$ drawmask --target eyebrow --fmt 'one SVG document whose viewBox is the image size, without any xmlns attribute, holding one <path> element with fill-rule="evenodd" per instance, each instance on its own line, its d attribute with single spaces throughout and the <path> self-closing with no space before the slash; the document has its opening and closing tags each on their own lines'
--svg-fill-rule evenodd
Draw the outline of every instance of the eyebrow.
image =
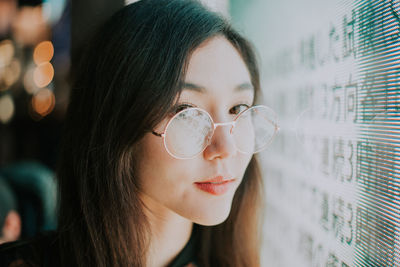
<svg viewBox="0 0 400 267">
<path fill-rule="evenodd" d="M 203 86 L 190 83 L 182 82 L 182 89 L 192 90 L 197 92 L 204 93 L 208 90 Z M 234 90 L 236 92 L 244 91 L 249 90 L 254 90 L 253 84 L 246 82 L 235 87 Z"/>
</svg>

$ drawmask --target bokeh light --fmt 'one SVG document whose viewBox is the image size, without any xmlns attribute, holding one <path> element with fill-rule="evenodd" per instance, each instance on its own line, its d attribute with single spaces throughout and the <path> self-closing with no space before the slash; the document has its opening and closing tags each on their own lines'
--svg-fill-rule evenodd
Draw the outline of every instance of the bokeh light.
<svg viewBox="0 0 400 267">
<path fill-rule="evenodd" d="M 49 34 L 50 30 L 43 16 L 42 7 L 38 6 L 34 7 L 24 6 L 18 12 L 13 22 L 12 28 L 14 37 L 17 42 L 22 44 L 29 45 L 34 45 L 40 41 L 48 39 Z"/>
<path fill-rule="evenodd" d="M 4 91 L 6 90 L 17 81 L 20 75 L 21 71 L 21 64 L 18 59 L 14 58 L 15 52 L 15 48 L 11 40 L 5 40 L 0 43 L 0 91 Z"/>
<path fill-rule="evenodd" d="M 39 89 L 35 84 L 33 80 L 33 75 L 35 68 L 35 67 L 33 64 L 29 66 L 26 69 L 23 80 L 23 84 L 26 92 L 30 94 L 35 94 Z"/>
<path fill-rule="evenodd" d="M 11 96 L 7 94 L 0 97 L 0 121 L 5 124 L 6 123 L 11 119 L 14 114 L 15 108 L 13 100 Z"/>
<path fill-rule="evenodd" d="M 43 117 L 47 115 L 54 109 L 55 103 L 55 98 L 54 93 L 50 90 L 46 88 L 42 88 L 33 96 L 32 101 L 32 108 L 34 112 Z"/>
<path fill-rule="evenodd" d="M 47 86 L 52 80 L 54 76 L 54 69 L 51 63 L 47 62 L 43 62 L 45 63 L 42 63 L 35 68 L 33 75 L 33 79 L 36 86 L 40 88 Z"/>
<path fill-rule="evenodd" d="M 53 44 L 49 41 L 44 41 L 40 43 L 35 47 L 33 55 L 34 63 L 35 61 L 36 65 L 40 65 L 41 63 L 48 62 L 51 60 L 54 54 L 54 49 Z"/>
<path fill-rule="evenodd" d="M 7 88 L 14 84 L 18 79 L 20 75 L 21 71 L 21 64 L 19 60 L 15 59 L 11 62 L 11 63 L 4 71 L 4 81 L 6 88 Z"/>
<path fill-rule="evenodd" d="M 17 12 L 17 4 L 18 6 L 17 0 L 1 0 L 0 3 L 0 35 L 5 35 L 7 32 L 14 17 L 16 12 Z"/>
<path fill-rule="evenodd" d="M 11 41 L 9 40 L 5 40 L 1 42 L 0 43 L 0 68 L 9 65 L 14 55 L 14 47 Z"/>
</svg>

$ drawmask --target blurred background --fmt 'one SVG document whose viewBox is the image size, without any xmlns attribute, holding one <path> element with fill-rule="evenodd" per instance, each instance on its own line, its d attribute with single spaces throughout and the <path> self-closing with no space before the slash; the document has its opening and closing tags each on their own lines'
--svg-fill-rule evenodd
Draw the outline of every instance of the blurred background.
<svg viewBox="0 0 400 267">
<path fill-rule="evenodd" d="M 70 64 L 69 48 L 70 44 L 70 17 L 67 11 L 66 4 L 64 0 L 44 1 L 34 1 L 0 0 L 0 131 L 1 135 L 0 144 L 0 165 L 2 166 L 26 159 L 34 159 L 53 169 L 55 164 L 61 124 L 68 100 L 68 85 L 66 79 Z"/>
<path fill-rule="evenodd" d="M 280 0 L 202 0 L 205 4 L 229 18 L 238 29 L 254 43 L 260 60 L 264 102 L 276 111 L 280 120 L 281 130 L 269 149 L 260 154 L 267 195 L 266 204 L 266 220 L 263 236 L 262 266 L 400 266 L 400 4 L 400 0 L 304 0 L 300 1 Z M 0 241 L 31 236 L 40 231 L 56 228 L 56 184 L 54 174 L 62 126 L 69 95 L 69 73 L 79 55 L 82 44 L 98 25 L 123 6 L 135 1 L 111 0 L 0 0 L 0 228 Z"/>
<path fill-rule="evenodd" d="M 264 233 L 263 266 L 400 266 L 400 0 L 311 0 L 293 1 L 253 0 L 243 1 L 231 1 L 230 14 L 234 22 L 255 44 L 260 54 L 262 69 L 262 84 L 266 103 L 277 111 L 281 126 L 281 130 L 269 149 L 261 155 L 267 193 L 266 218 Z"/>
<path fill-rule="evenodd" d="M 56 225 L 56 183 L 54 177 L 54 173 L 62 123 L 68 101 L 68 85 L 67 78 L 70 66 L 70 8 L 65 0 L 0 0 L 0 7 L 0 243 L 11 240 L 33 236 L 40 231 L 55 229 Z"/>
</svg>

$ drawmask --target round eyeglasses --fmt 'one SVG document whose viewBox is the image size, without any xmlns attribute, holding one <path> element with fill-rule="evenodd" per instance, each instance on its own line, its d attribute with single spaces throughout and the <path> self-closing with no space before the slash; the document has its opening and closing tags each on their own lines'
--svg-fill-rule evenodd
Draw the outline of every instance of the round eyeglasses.
<svg viewBox="0 0 400 267">
<path fill-rule="evenodd" d="M 152 133 L 164 139 L 164 145 L 168 153 L 175 158 L 180 159 L 191 159 L 203 152 L 210 143 L 217 126 L 230 126 L 230 134 L 232 134 L 236 148 L 240 152 L 250 154 L 259 152 L 266 148 L 273 138 L 279 129 L 275 112 L 269 107 L 262 105 L 258 105 L 249 108 L 238 114 L 233 121 L 222 123 L 214 123 L 209 113 L 201 108 L 188 108 L 181 111 L 174 115 L 169 121 L 163 133 L 157 133 L 153 131 Z"/>
</svg>

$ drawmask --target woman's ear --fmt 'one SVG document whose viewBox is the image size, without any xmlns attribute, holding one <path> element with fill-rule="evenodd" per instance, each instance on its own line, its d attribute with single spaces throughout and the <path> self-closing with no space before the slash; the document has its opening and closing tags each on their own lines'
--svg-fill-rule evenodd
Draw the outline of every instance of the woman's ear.
<svg viewBox="0 0 400 267">
<path fill-rule="evenodd" d="M 21 220 L 20 216 L 17 211 L 11 210 L 6 216 L 4 224 L 2 228 L 2 235 L 0 239 L 1 240 L 0 242 L 7 242 L 14 241 L 18 239 L 21 233 Z"/>
</svg>

